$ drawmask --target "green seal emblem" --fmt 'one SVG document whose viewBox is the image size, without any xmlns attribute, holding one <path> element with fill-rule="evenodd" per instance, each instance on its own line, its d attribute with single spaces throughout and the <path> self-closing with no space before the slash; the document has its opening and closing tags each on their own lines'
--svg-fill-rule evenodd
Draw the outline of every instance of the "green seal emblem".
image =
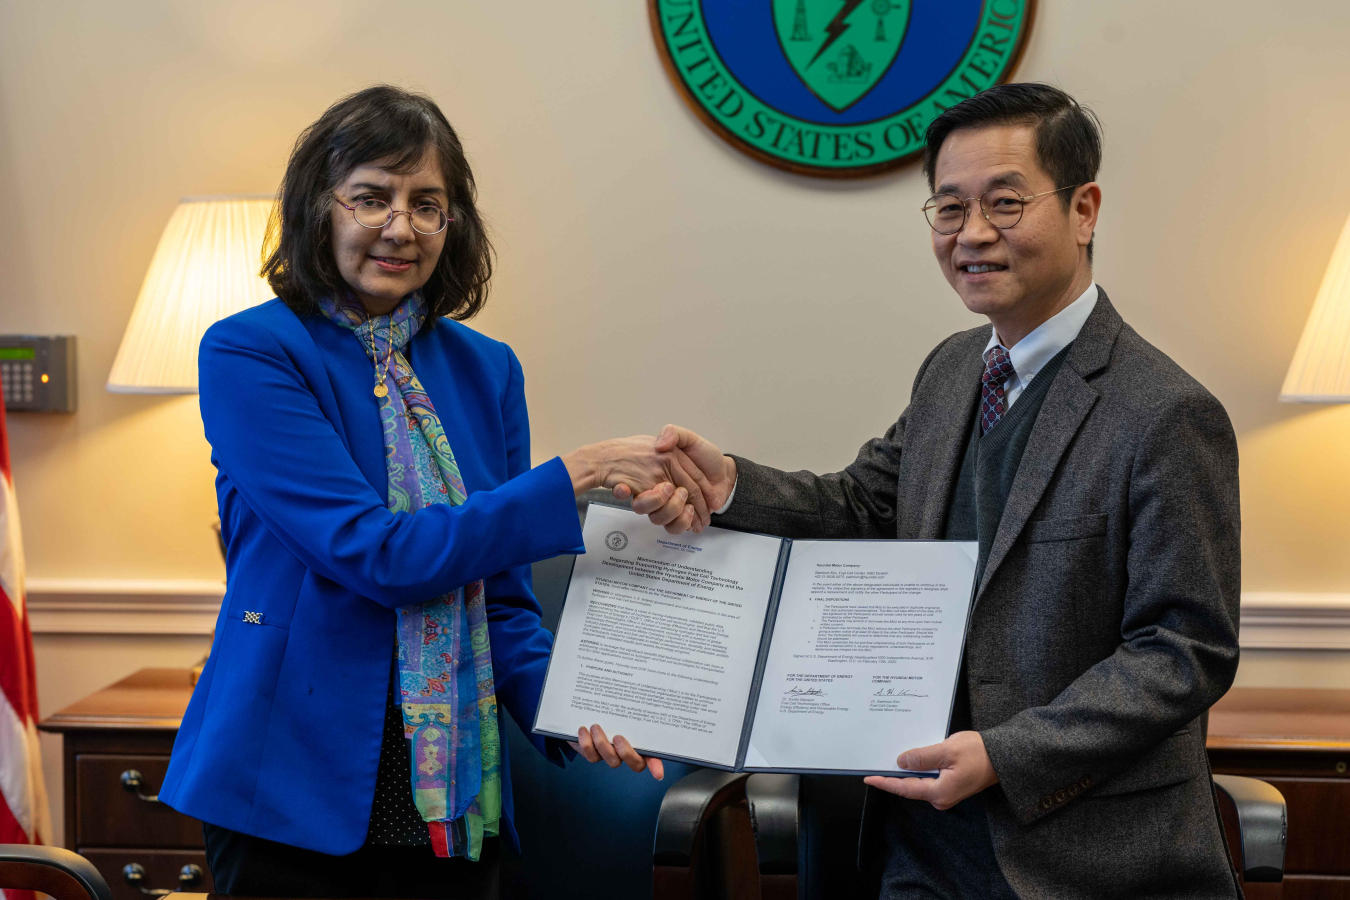
<svg viewBox="0 0 1350 900">
<path fill-rule="evenodd" d="M 1035 0 L 648 0 L 653 31 L 666 68 L 691 107 L 719 136 L 763 162 L 804 174 L 832 177 L 865 176 L 890 169 L 922 151 L 925 128 L 939 112 L 1010 77 L 1031 26 Z"/>
<path fill-rule="evenodd" d="M 808 26 L 808 3 L 804 0 L 773 0 L 774 22 L 781 47 L 793 70 L 814 95 L 836 112 L 843 112 L 869 92 L 889 69 L 903 42 L 910 11 L 910 0 L 872 0 L 870 10 L 876 17 L 875 36 L 860 33 L 855 40 L 842 40 L 849 31 L 864 23 L 867 11 L 862 3 L 845 3 L 824 27 L 813 32 Z M 809 5 L 817 15 L 817 21 L 825 21 L 826 2 L 815 2 Z"/>
</svg>

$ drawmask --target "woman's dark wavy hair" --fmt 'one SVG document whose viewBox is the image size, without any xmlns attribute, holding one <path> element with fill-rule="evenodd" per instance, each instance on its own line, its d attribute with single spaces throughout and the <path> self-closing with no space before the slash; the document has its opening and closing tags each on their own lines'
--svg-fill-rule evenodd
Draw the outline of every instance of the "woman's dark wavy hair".
<svg viewBox="0 0 1350 900">
<path fill-rule="evenodd" d="M 378 162 L 388 171 L 403 173 L 415 170 L 430 149 L 439 160 L 449 196 L 449 224 L 442 254 L 422 291 L 428 305 L 427 325 L 443 315 L 464 321 L 477 313 L 486 302 L 492 270 L 492 248 L 475 203 L 476 186 L 457 134 L 432 98 L 388 85 L 375 85 L 337 101 L 296 139 L 268 228 L 263 274 L 279 298 L 299 314 L 318 312 L 317 299 L 335 294 L 344 287 L 331 244 L 332 191 L 359 165 Z"/>
</svg>

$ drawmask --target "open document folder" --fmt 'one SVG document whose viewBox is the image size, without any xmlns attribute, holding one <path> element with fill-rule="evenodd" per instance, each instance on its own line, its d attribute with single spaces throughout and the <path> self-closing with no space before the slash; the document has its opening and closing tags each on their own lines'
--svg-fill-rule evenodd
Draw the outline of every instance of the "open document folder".
<svg viewBox="0 0 1350 900">
<path fill-rule="evenodd" d="M 578 729 L 599 722 L 611 736 L 619 733 L 644 754 L 737 771 L 898 774 L 897 754 L 947 737 L 973 591 L 978 549 L 976 542 L 873 540 L 791 540 L 714 528 L 675 537 L 628 510 L 591 504 L 583 531 L 587 553 L 575 561 L 533 732 L 573 740 Z"/>
</svg>

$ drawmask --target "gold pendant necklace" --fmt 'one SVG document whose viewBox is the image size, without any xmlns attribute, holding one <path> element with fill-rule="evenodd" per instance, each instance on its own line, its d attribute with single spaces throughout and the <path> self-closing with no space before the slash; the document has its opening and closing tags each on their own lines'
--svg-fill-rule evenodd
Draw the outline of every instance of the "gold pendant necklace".
<svg viewBox="0 0 1350 900">
<path fill-rule="evenodd" d="M 375 375 L 376 379 L 373 391 L 374 397 L 383 398 L 387 396 L 389 391 L 385 383 L 391 367 L 393 347 L 392 342 L 392 316 L 387 334 L 387 351 L 383 374 L 381 375 L 378 355 L 375 360 Z M 372 324 L 372 338 L 377 334 Z"/>
</svg>

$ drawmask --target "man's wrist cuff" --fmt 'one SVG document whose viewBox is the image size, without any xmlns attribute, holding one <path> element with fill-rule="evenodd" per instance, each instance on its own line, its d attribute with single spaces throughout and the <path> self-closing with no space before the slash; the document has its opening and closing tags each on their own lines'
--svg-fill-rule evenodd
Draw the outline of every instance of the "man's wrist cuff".
<svg viewBox="0 0 1350 900">
<path fill-rule="evenodd" d="M 726 501 L 714 514 L 722 514 L 726 512 L 733 502 L 739 479 L 738 477 L 736 483 L 735 483 Z"/>
</svg>

